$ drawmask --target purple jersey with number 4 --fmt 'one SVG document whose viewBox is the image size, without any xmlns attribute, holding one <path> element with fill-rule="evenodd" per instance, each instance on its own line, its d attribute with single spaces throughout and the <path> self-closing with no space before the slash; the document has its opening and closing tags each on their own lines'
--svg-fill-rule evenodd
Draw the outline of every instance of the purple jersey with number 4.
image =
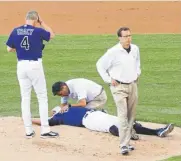
<svg viewBox="0 0 181 161">
<path fill-rule="evenodd" d="M 48 41 L 50 40 L 50 32 L 48 32 L 45 30 L 41 28 L 36 27 L 29 25 L 24 25 L 14 29 L 10 35 L 6 45 L 12 48 L 16 49 L 17 56 L 18 60 L 35 60 L 42 57 L 43 41 L 43 40 Z"/>
</svg>

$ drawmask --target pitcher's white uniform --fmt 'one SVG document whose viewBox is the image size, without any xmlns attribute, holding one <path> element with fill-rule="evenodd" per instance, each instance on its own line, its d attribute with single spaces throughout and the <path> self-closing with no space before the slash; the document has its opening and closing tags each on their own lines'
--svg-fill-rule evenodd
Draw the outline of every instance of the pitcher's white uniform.
<svg viewBox="0 0 181 161">
<path fill-rule="evenodd" d="M 31 98 L 31 94 L 32 88 L 34 88 L 38 100 L 40 117 L 41 119 L 41 135 L 46 134 L 50 132 L 50 128 L 48 124 L 48 103 L 46 83 L 43 67 L 42 60 L 43 55 L 42 53 L 43 45 L 44 47 L 43 40 L 48 42 L 51 37 L 50 32 L 42 28 L 36 27 L 33 25 L 33 21 L 35 23 L 38 18 L 38 14 L 34 10 L 27 13 L 26 20 L 27 24 L 14 28 L 10 35 L 6 44 L 7 44 L 9 51 L 16 50 L 17 60 L 17 76 L 20 87 L 21 99 L 21 103 L 22 117 L 24 122 L 25 130 L 27 136 L 32 136 L 34 132 L 32 127 L 31 114 L 30 106 Z"/>
<path fill-rule="evenodd" d="M 119 128 L 119 121 L 118 117 L 111 115 L 108 114 L 100 111 L 88 111 L 84 117 L 82 121 L 82 124 L 87 128 L 94 131 L 105 132 L 109 132 L 110 127 L 114 125 Z"/>
</svg>

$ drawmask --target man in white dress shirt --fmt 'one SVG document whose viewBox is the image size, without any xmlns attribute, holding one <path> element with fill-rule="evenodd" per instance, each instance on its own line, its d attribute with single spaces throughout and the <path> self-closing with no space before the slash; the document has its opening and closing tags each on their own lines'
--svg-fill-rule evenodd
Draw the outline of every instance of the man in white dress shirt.
<svg viewBox="0 0 181 161">
<path fill-rule="evenodd" d="M 65 112 L 70 105 L 68 102 L 69 97 L 70 98 L 79 101 L 76 103 L 71 105 L 71 106 L 78 107 L 85 107 L 89 109 L 91 109 L 98 108 L 103 109 L 107 101 L 107 96 L 105 91 L 103 87 L 100 85 L 90 80 L 82 78 L 75 78 L 77 79 L 72 79 L 65 82 L 60 82 L 62 81 L 56 82 L 54 83 L 52 87 L 52 91 L 54 95 L 62 96 L 61 97 L 61 102 L 60 106 L 61 108 L 61 112 Z"/>
<path fill-rule="evenodd" d="M 114 99 L 117 109 L 118 116 L 120 121 L 120 126 L 119 130 L 120 136 L 120 143 L 121 153 L 124 155 L 129 153 L 129 148 L 130 144 L 129 144 L 131 136 L 131 132 L 133 124 L 135 118 L 136 108 L 138 98 L 137 89 L 137 81 L 141 73 L 140 64 L 140 55 L 138 46 L 131 43 L 131 30 L 127 27 L 121 27 L 117 32 L 118 37 L 120 41 L 116 45 L 109 49 L 107 51 L 96 63 L 97 70 L 100 75 L 104 81 L 110 85 L 110 89 Z"/>
</svg>

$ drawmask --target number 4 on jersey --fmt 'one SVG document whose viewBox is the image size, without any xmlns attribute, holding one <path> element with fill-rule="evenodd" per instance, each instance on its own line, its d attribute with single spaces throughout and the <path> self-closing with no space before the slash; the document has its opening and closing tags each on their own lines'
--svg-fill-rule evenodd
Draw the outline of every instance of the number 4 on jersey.
<svg viewBox="0 0 181 161">
<path fill-rule="evenodd" d="M 22 40 L 20 45 L 21 45 L 22 48 L 25 48 L 25 50 L 29 50 L 29 48 L 30 44 L 29 46 L 28 36 L 24 36 L 23 40 Z"/>
</svg>

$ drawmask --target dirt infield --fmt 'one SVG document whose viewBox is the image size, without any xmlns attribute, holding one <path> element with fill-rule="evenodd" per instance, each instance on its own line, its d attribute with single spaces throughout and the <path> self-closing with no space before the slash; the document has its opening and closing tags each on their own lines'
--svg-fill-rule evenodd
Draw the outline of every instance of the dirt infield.
<svg viewBox="0 0 181 161">
<path fill-rule="evenodd" d="M 125 25 L 130 27 L 134 33 L 180 33 L 181 29 L 180 17 L 181 13 L 181 2 L 0 2 L 0 9 L 1 13 L 0 20 L 0 34 L 8 34 L 15 27 L 24 23 L 24 18 L 27 11 L 33 9 L 39 11 L 45 22 L 51 26 L 57 34 L 114 34 L 120 26 Z M 117 161 L 121 159 L 121 161 L 153 161 L 168 157 L 169 156 L 181 154 L 181 129 L 176 127 L 169 137 L 163 138 L 152 136 L 146 136 L 142 135 L 140 141 L 130 141 L 135 146 L 136 150 L 132 152 L 130 156 L 124 157 L 119 154 L 119 139 L 109 134 L 91 132 L 87 129 L 74 127 L 62 126 L 53 127 L 52 129 L 60 132 L 60 139 L 42 140 L 39 136 L 39 127 L 35 126 L 35 130 L 37 134 L 35 138 L 27 141 L 24 137 L 24 130 L 21 118 L 9 117 L 7 118 L 0 118 L 0 123 L 1 161 L 13 161 L 16 159 L 19 161 L 57 161 L 61 160 L 70 161 Z M 143 123 L 150 127 L 160 127 L 161 125 L 150 123 Z"/>
<path fill-rule="evenodd" d="M 1 152 L 1 161 L 14 161 L 15 157 L 19 161 L 61 161 L 59 160 L 68 161 L 119 161 L 121 158 L 121 161 L 154 161 L 173 155 L 181 154 L 181 141 L 181 128 L 175 128 L 173 132 L 169 136 L 165 138 L 161 138 L 154 136 L 147 136 L 141 135 L 140 141 L 131 141 L 132 145 L 134 145 L 136 149 L 130 153 L 130 156 L 124 156 L 120 155 L 118 145 L 119 147 L 119 138 L 106 133 L 91 132 L 88 129 L 75 127 L 65 126 L 58 126 L 51 128 L 60 133 L 60 138 L 56 139 L 40 139 L 40 129 L 38 126 L 34 126 L 36 133 L 37 134 L 35 138 L 28 140 L 24 138 L 24 129 L 21 118 L 10 117 L 6 118 L 0 118 Z M 144 123 L 144 125 L 157 128 L 164 125 L 153 124 L 149 123 Z"/>
<path fill-rule="evenodd" d="M 53 2 L 0 2 L 0 9 L 1 13 L 0 20 L 0 34 L 9 34 L 13 27 L 20 25 L 24 22 L 24 18 L 27 11 L 32 9 L 37 10 L 41 14 L 43 19 L 54 29 L 56 33 L 63 34 L 88 34 L 111 33 L 115 33 L 120 26 L 125 25 L 130 27 L 134 33 L 181 33 L 181 22 L 180 18 L 181 12 L 181 2 Z"/>
</svg>

